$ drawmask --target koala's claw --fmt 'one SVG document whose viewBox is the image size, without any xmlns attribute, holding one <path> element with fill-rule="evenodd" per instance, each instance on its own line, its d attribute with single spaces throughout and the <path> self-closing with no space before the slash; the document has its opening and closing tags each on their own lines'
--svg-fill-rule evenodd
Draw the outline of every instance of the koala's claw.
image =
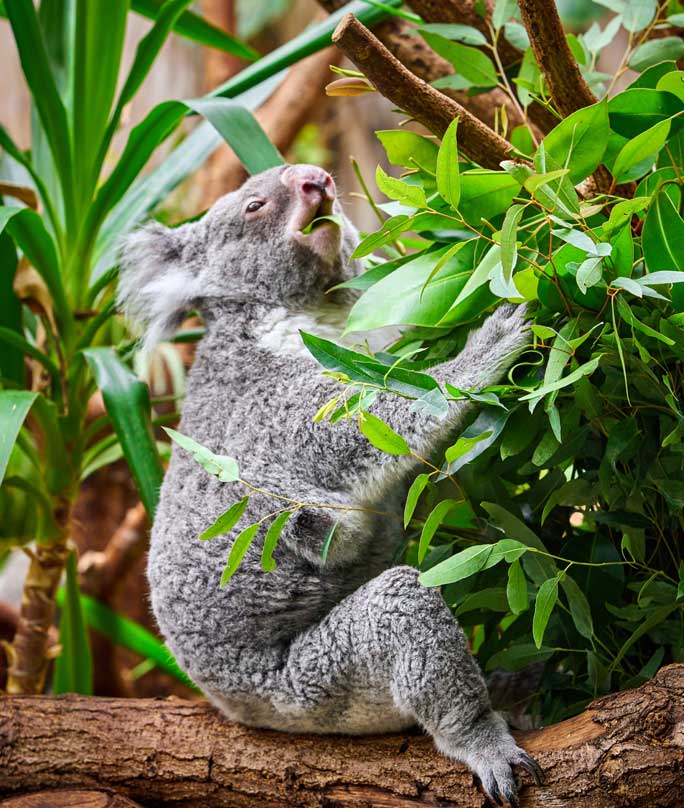
<svg viewBox="0 0 684 808">
<path fill-rule="evenodd" d="M 543 772 L 537 761 L 524 751 L 512 761 L 512 765 L 519 765 L 532 775 L 536 785 L 539 786 L 543 785 Z"/>
</svg>

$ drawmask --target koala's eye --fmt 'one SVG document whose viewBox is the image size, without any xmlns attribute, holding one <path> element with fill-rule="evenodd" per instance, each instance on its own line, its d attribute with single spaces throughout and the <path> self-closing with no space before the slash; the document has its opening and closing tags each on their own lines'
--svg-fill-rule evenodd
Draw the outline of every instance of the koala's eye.
<svg viewBox="0 0 684 808">
<path fill-rule="evenodd" d="M 265 205 L 265 201 L 254 200 L 249 202 L 246 208 L 246 212 L 254 212 L 258 210 Z"/>
</svg>

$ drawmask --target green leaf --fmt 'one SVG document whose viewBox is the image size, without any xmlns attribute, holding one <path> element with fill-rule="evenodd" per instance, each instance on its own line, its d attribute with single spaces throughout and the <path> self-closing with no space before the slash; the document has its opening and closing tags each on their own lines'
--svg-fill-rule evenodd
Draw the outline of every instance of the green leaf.
<svg viewBox="0 0 684 808">
<path fill-rule="evenodd" d="M 415 371 L 402 368 L 398 366 L 390 367 L 360 353 L 344 348 L 324 339 L 304 332 L 300 332 L 304 344 L 317 361 L 327 370 L 345 374 L 354 381 L 391 390 L 412 398 L 420 398 L 427 391 L 438 388 L 437 382 L 429 376 Z"/>
<path fill-rule="evenodd" d="M 404 214 L 400 214 L 386 220 L 378 231 L 369 235 L 361 241 L 352 254 L 351 260 L 367 256 L 379 247 L 389 242 L 394 240 L 403 232 L 409 229 L 414 218 Z"/>
<path fill-rule="evenodd" d="M 259 528 L 259 524 L 255 523 L 244 529 L 236 538 L 231 548 L 227 564 L 222 574 L 220 582 L 221 588 L 225 587 L 228 582 L 235 572 L 252 542 Z"/>
<path fill-rule="evenodd" d="M 429 482 L 430 476 L 426 473 L 422 473 L 417 476 L 412 483 L 408 491 L 405 504 L 404 515 L 404 528 L 407 528 L 414 513 L 421 495 L 425 489 Z"/>
<path fill-rule="evenodd" d="M 625 29 L 633 33 L 640 31 L 647 27 L 655 15 L 657 8 L 656 0 L 625 0 L 624 7 L 622 11 L 622 23 Z"/>
<path fill-rule="evenodd" d="M 570 169 L 570 178 L 573 184 L 579 183 L 593 172 L 602 161 L 609 134 L 608 106 L 605 100 L 576 111 L 559 123 L 543 140 L 543 149 L 559 165 Z"/>
<path fill-rule="evenodd" d="M 422 23 L 415 30 L 419 33 L 423 34 L 425 33 L 438 35 L 446 39 L 460 42 L 467 45 L 482 46 L 487 44 L 487 40 L 483 33 L 474 27 L 467 25 L 455 23 Z"/>
<path fill-rule="evenodd" d="M 415 325 L 435 326 L 447 315 L 452 323 L 466 322 L 473 319 L 492 304 L 495 298 L 484 288 L 461 304 L 460 294 L 471 274 L 474 246 L 473 242 L 445 257 L 452 248 L 444 247 L 437 250 L 420 253 L 372 286 L 353 306 L 349 316 L 347 327 L 348 331 L 364 330 L 392 325 Z M 441 261 L 441 267 L 434 272 Z M 459 299 L 459 306 L 453 303 Z"/>
<path fill-rule="evenodd" d="M 631 69 L 641 73 L 653 65 L 666 61 L 677 61 L 684 56 L 684 43 L 679 37 L 671 36 L 647 41 L 640 45 L 631 55 L 628 64 Z"/>
<path fill-rule="evenodd" d="M 611 128 L 619 134 L 627 138 L 632 138 L 663 120 L 668 119 L 682 111 L 682 102 L 671 93 L 645 88 L 626 89 L 608 101 L 608 110 Z"/>
<path fill-rule="evenodd" d="M 493 654 L 487 662 L 486 669 L 490 671 L 500 667 L 510 671 L 518 671 L 530 665 L 548 660 L 554 654 L 554 649 L 545 647 L 538 648 L 531 644 L 525 643 L 521 643 Z"/>
<path fill-rule="evenodd" d="M 642 233 L 642 240 L 644 256 L 649 272 L 653 273 L 658 270 L 684 270 L 684 254 L 681 248 L 684 237 L 684 222 L 666 191 L 662 189 L 656 194 L 645 218 Z"/>
<path fill-rule="evenodd" d="M 611 664 L 610 671 L 614 670 L 620 663 L 629 649 L 633 646 L 635 642 L 665 620 L 671 613 L 682 604 L 674 603 L 670 603 L 655 609 L 649 615 L 630 636 L 623 644 Z"/>
<path fill-rule="evenodd" d="M 457 134 L 458 118 L 454 118 L 444 135 L 439 150 L 436 163 L 436 176 L 437 190 L 442 197 L 452 208 L 457 209 L 460 201 L 460 180 L 458 159 Z"/>
<path fill-rule="evenodd" d="M 620 150 L 613 165 L 612 172 L 618 182 L 635 178 L 628 173 L 631 168 L 647 161 L 655 162 L 655 157 L 667 140 L 670 132 L 671 121 L 667 119 L 661 121 L 632 139 Z M 647 172 L 647 165 L 637 176 Z"/>
<path fill-rule="evenodd" d="M 408 168 L 419 166 L 433 174 L 436 169 L 438 147 L 435 142 L 410 131 L 398 130 L 381 130 L 374 132 L 385 149 L 388 159 L 392 164 Z"/>
<path fill-rule="evenodd" d="M 500 30 L 503 26 L 511 17 L 515 15 L 517 3 L 516 0 L 496 0 L 492 14 L 492 24 L 495 31 Z"/>
<path fill-rule="evenodd" d="M 23 332 L 22 319 L 22 305 L 14 292 L 13 285 L 18 263 L 17 252 L 11 239 L 7 233 L 0 233 L 0 326 L 20 336 Z M 0 377 L 12 381 L 18 388 L 23 386 L 25 375 L 23 354 L 22 350 L 16 347 L 8 346 L 0 354 Z"/>
<path fill-rule="evenodd" d="M 456 443 L 447 449 L 445 453 L 445 459 L 449 464 L 453 464 L 459 460 L 475 446 L 482 441 L 492 436 L 490 431 L 486 431 L 472 437 L 460 436 Z"/>
<path fill-rule="evenodd" d="M 249 496 L 245 496 L 242 500 L 234 504 L 226 511 L 218 517 L 212 525 L 201 533 L 198 538 L 201 540 L 208 540 L 229 532 L 236 525 L 246 509 L 249 500 Z"/>
<path fill-rule="evenodd" d="M 87 625 L 102 634 L 115 644 L 130 650 L 146 659 L 150 659 L 162 670 L 192 688 L 196 689 L 186 675 L 181 671 L 167 647 L 146 629 L 134 621 L 118 614 L 110 608 L 91 597 L 81 594 L 80 600 Z M 61 607 L 66 597 L 64 590 L 58 590 L 57 601 Z"/>
<path fill-rule="evenodd" d="M 521 184 L 516 178 L 503 171 L 493 171 L 485 169 L 474 169 L 461 173 L 461 196 L 459 210 L 468 223 L 479 226 L 482 218 L 491 219 L 507 210 L 520 190 Z"/>
<path fill-rule="evenodd" d="M 595 357 L 579 367 L 566 376 L 554 382 L 543 385 L 532 393 L 523 396 L 518 400 L 525 401 L 530 400 L 544 396 L 551 392 L 558 390 L 573 384 L 583 377 L 591 375 L 598 367 L 603 354 Z"/>
<path fill-rule="evenodd" d="M 388 176 L 378 164 L 375 177 L 377 188 L 387 196 L 392 199 L 397 200 L 400 204 L 405 205 L 410 207 L 423 208 L 427 207 L 427 201 L 423 189 L 417 186 L 411 185 L 393 177 Z"/>
<path fill-rule="evenodd" d="M 527 581 L 520 562 L 516 559 L 509 567 L 506 594 L 511 611 L 515 614 L 520 614 L 528 608 L 528 602 Z"/>
<path fill-rule="evenodd" d="M 36 212 L 27 208 L 0 206 L 0 233 L 6 230 L 44 280 L 50 292 L 57 320 L 64 332 L 63 336 L 69 336 L 72 326 L 72 318 L 62 282 L 55 244 L 42 219 Z"/>
<path fill-rule="evenodd" d="M 237 462 L 234 458 L 223 455 L 217 455 L 187 436 L 168 427 L 163 427 L 164 431 L 180 446 L 192 454 L 194 460 L 200 464 L 205 470 L 217 477 L 221 482 L 233 482 L 239 480 L 239 467 Z"/>
<path fill-rule="evenodd" d="M 213 25 L 201 16 L 190 11 L 184 11 L 172 26 L 177 34 L 198 43 L 233 55 L 247 61 L 254 61 L 260 58 L 260 54 L 248 45 L 225 31 Z M 153 19 L 158 19 L 167 10 L 170 3 L 165 0 L 131 0 L 132 9 L 140 15 Z"/>
<path fill-rule="evenodd" d="M 441 319 L 445 319 L 448 314 L 455 309 L 478 289 L 487 283 L 487 281 L 491 278 L 496 267 L 501 264 L 501 257 L 502 251 L 501 246 L 494 244 L 482 258 L 477 266 L 467 280 L 449 309 Z"/>
<path fill-rule="evenodd" d="M 56 661 L 52 685 L 54 694 L 75 693 L 83 695 L 93 695 L 93 665 L 89 639 L 80 598 L 76 558 L 76 554 L 72 551 L 67 558 L 65 591 L 60 619 L 59 638 L 61 652 Z"/>
<path fill-rule="evenodd" d="M 513 205 L 507 212 L 501 230 L 501 261 L 505 282 L 510 283 L 515 265 L 517 261 L 517 228 L 525 208 L 525 205 Z"/>
<path fill-rule="evenodd" d="M 423 31 L 423 37 L 430 47 L 433 50 L 453 65 L 457 73 L 461 75 L 476 87 L 492 87 L 497 85 L 498 78 L 495 66 L 489 57 L 476 48 L 454 42 L 440 35 Z"/>
<path fill-rule="evenodd" d="M 540 587 L 536 597 L 533 621 L 533 636 L 536 647 L 540 649 L 549 619 L 556 604 L 558 599 L 558 577 L 546 580 Z"/>
<path fill-rule="evenodd" d="M 433 587 L 456 582 L 472 576 L 483 569 L 495 545 L 489 544 L 472 546 L 450 557 L 421 574 L 419 580 L 425 587 Z M 446 500 L 437 505 L 426 521 L 420 540 L 423 550 L 422 557 L 419 546 L 418 560 L 422 562 L 433 536 L 443 519 L 456 504 L 453 500 Z"/>
<path fill-rule="evenodd" d="M 99 173 L 120 120 L 121 115 L 126 105 L 131 102 L 153 65 L 171 30 L 192 0 L 170 0 L 161 5 L 157 13 L 152 15 L 155 21 L 153 26 L 137 45 L 134 60 L 118 98 L 115 109 L 111 116 L 107 129 L 101 141 L 96 167 L 97 172 Z M 134 7 L 137 0 L 133 0 Z"/>
<path fill-rule="evenodd" d="M 574 579 L 566 573 L 560 580 L 560 584 L 568 601 L 569 606 L 572 619 L 575 626 L 580 635 L 588 639 L 592 638 L 594 634 L 593 620 L 589 603 L 587 598 Z"/>
<path fill-rule="evenodd" d="M 501 434 L 511 414 L 509 410 L 500 409 L 494 410 L 490 407 L 480 412 L 474 422 L 469 425 L 462 433 L 460 440 L 472 440 L 471 448 L 453 460 L 443 471 L 453 474 L 473 461 L 493 445 Z"/>
<path fill-rule="evenodd" d="M 273 553 L 285 525 L 295 511 L 284 511 L 275 518 L 271 523 L 265 537 L 262 553 L 261 565 L 263 571 L 268 572 L 273 571 L 276 567 L 276 563 L 273 557 Z"/>
<path fill-rule="evenodd" d="M 205 117 L 233 150 L 248 173 L 257 174 L 267 169 L 284 164 L 284 159 L 269 139 L 252 113 L 242 105 L 217 98 L 202 98 L 186 102 L 189 107 Z"/>
<path fill-rule="evenodd" d="M 49 357 L 15 331 L 0 326 L 0 342 L 11 347 L 41 363 L 46 370 L 51 376 L 57 390 L 59 390 L 60 378 L 60 373 L 59 369 L 52 361 Z"/>
<path fill-rule="evenodd" d="M 106 409 L 109 415 L 150 520 L 154 517 L 163 475 L 163 470 L 153 433 L 150 417 L 150 400 L 147 386 L 133 375 L 111 348 L 100 347 L 85 349 L 83 353 L 101 391 Z"/>
<path fill-rule="evenodd" d="M 65 211 L 73 213 L 73 179 L 72 146 L 66 112 L 58 91 L 51 69 L 48 55 L 35 8 L 32 0 L 7 0 L 5 7 L 19 54 L 23 72 L 40 120 L 42 131 L 47 139 L 54 163 L 58 171 L 65 201 Z"/>
<path fill-rule="evenodd" d="M 73 85 L 70 102 L 71 124 L 74 155 L 78 157 L 74 162 L 77 201 L 80 211 L 89 202 L 98 177 L 100 166 L 98 162 L 103 137 L 108 127 L 109 117 L 116 90 L 128 14 L 128 2 L 111 2 L 111 0 L 74 0 L 72 25 L 74 30 L 72 79 Z"/>
<path fill-rule="evenodd" d="M 369 412 L 360 412 L 358 416 L 359 426 L 360 430 L 373 446 L 388 454 L 395 455 L 406 455 L 411 453 L 410 448 L 404 439 L 398 434 L 387 424 Z"/>
<path fill-rule="evenodd" d="M 18 390 L 0 390 L 0 484 L 4 478 L 11 453 L 22 425 L 28 413 L 39 394 L 39 392 Z"/>
</svg>

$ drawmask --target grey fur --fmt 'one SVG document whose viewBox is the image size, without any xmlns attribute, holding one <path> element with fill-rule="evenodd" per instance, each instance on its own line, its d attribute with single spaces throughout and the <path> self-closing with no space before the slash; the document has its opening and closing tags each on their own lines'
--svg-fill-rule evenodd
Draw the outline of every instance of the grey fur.
<svg viewBox="0 0 684 808">
<path fill-rule="evenodd" d="M 390 565 L 403 536 L 400 518 L 408 485 L 419 469 L 413 459 L 390 457 L 373 448 L 354 423 L 313 423 L 312 414 L 337 392 L 337 382 L 322 375 L 315 361 L 301 352 L 286 356 L 264 345 L 260 323 L 278 311 L 286 321 L 321 305 L 325 288 L 359 271 L 348 260 L 358 236 L 347 219 L 340 246 L 330 231 L 311 247 L 294 236 L 293 223 L 302 220 L 296 193 L 282 183 L 287 168 L 275 168 L 248 180 L 241 189 L 222 198 L 202 220 L 171 231 L 153 224 L 133 235 L 124 251 L 121 299 L 126 311 L 159 338 L 191 307 L 200 310 L 208 327 L 192 369 L 180 429 L 215 452 L 238 458 L 243 478 L 268 490 L 309 502 L 389 512 L 392 518 L 366 512 L 304 509 L 289 521 L 275 554 L 277 569 L 267 575 L 259 569 L 263 537 L 256 539 L 227 588 L 219 589 L 219 579 L 237 530 L 206 543 L 195 537 L 244 493 L 237 485 L 223 484 L 203 471 L 183 449 L 174 448 L 154 525 L 148 570 L 154 611 L 167 643 L 184 669 L 222 712 L 243 723 L 289 731 L 363 733 L 398 730 L 420 722 L 446 756 L 468 763 L 493 798 L 516 799 L 512 764 L 533 765 L 510 735 L 504 721 L 491 710 L 486 687 L 461 630 L 436 590 L 420 586 L 414 568 Z M 496 382 L 527 341 L 520 309 L 504 305 L 470 336 L 460 356 L 432 370 L 436 380 L 475 390 Z M 378 400 L 372 410 L 395 428 L 419 454 L 433 456 L 460 432 L 469 409 L 464 403 L 452 405 L 448 419 L 440 421 L 410 410 L 406 401 L 387 395 Z M 272 499 L 252 496 L 242 526 L 274 510 Z M 258 218 L 246 222 L 244 208 L 255 196 L 269 201 Z M 321 547 L 337 515 L 340 520 L 326 564 L 321 561 Z M 349 300 L 337 300 L 342 313 Z M 165 293 L 164 278 L 173 278 Z"/>
</svg>

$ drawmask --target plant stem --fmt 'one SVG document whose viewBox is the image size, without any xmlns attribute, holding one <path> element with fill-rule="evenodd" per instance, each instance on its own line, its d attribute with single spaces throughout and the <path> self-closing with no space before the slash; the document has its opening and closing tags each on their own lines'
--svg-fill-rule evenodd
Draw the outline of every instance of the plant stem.
<svg viewBox="0 0 684 808">
<path fill-rule="evenodd" d="M 31 554 L 31 563 L 24 584 L 18 627 L 12 644 L 9 648 L 9 664 L 7 684 L 7 694 L 24 695 L 40 694 L 43 690 L 49 662 L 48 631 L 52 625 L 55 611 L 55 598 L 68 552 L 65 530 L 63 538 L 48 544 L 39 544 Z"/>
</svg>

